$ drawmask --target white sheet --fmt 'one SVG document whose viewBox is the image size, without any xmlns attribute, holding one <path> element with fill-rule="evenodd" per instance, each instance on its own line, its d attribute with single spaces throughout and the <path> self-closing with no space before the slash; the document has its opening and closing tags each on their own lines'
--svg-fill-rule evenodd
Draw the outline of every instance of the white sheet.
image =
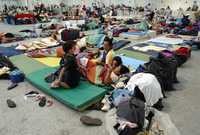
<svg viewBox="0 0 200 135">
<path fill-rule="evenodd" d="M 150 42 L 154 42 L 168 44 L 174 45 L 178 44 L 182 44 L 183 43 L 183 39 L 175 38 L 168 38 L 164 36 L 160 37 L 159 37 L 149 40 Z"/>
</svg>

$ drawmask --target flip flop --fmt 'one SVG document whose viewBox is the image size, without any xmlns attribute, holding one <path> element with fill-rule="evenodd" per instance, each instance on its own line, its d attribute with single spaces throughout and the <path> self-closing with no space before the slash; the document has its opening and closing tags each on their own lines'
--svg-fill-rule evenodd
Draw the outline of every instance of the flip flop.
<svg viewBox="0 0 200 135">
<path fill-rule="evenodd" d="M 8 107 L 11 108 L 16 108 L 16 106 L 17 106 L 15 102 L 10 99 L 8 99 L 7 102 Z"/>
<path fill-rule="evenodd" d="M 82 116 L 80 119 L 81 122 L 86 125 L 91 126 L 101 126 L 102 125 L 102 121 L 100 119 L 94 118 L 87 116 Z"/>
<path fill-rule="evenodd" d="M 51 107 L 53 105 L 53 101 L 49 100 L 47 102 L 47 107 Z"/>
<path fill-rule="evenodd" d="M 35 91 L 31 91 L 25 94 L 26 97 L 35 97 L 40 94 L 38 93 L 40 92 Z"/>
<path fill-rule="evenodd" d="M 42 97 L 38 105 L 41 107 L 44 107 L 46 104 L 46 97 Z"/>
<path fill-rule="evenodd" d="M 39 92 L 35 91 L 31 91 L 25 94 L 26 95 L 30 95 L 35 94 L 39 94 Z"/>
<path fill-rule="evenodd" d="M 13 83 L 6 89 L 9 90 L 10 90 L 18 86 L 18 84 L 17 83 Z"/>
<path fill-rule="evenodd" d="M 43 97 L 46 97 L 44 95 L 40 94 L 36 96 L 36 101 L 40 101 Z"/>
</svg>

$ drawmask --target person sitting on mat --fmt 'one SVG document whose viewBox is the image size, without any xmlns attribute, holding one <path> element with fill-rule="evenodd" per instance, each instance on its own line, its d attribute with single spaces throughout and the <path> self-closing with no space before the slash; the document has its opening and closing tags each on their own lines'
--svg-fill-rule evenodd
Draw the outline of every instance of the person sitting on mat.
<svg viewBox="0 0 200 135">
<path fill-rule="evenodd" d="M 51 85 L 52 88 L 56 88 L 60 87 L 67 88 L 76 88 L 74 87 L 78 86 L 80 79 L 80 74 L 78 69 L 78 65 L 76 61 L 76 59 L 74 55 L 75 48 L 76 42 L 72 41 L 67 41 L 67 42 L 63 44 L 63 49 L 65 53 L 64 57 L 63 58 L 63 65 L 61 65 L 61 68 L 59 74 L 58 79 L 55 80 Z"/>
<path fill-rule="evenodd" d="M 109 70 L 108 72 L 105 76 L 103 82 L 105 84 L 115 84 L 119 79 L 121 75 L 125 74 L 130 72 L 128 68 L 129 67 L 127 67 L 122 64 L 122 60 L 119 56 L 115 56 L 112 61 L 112 63 L 110 67 L 109 66 Z"/>
<path fill-rule="evenodd" d="M 110 37 L 105 37 L 103 46 L 104 50 L 103 55 L 101 59 L 102 60 L 97 61 L 96 64 L 104 66 L 105 65 L 110 65 L 111 66 L 113 58 L 115 54 L 113 49 L 112 48 L 113 46 L 112 39 L 108 38 Z"/>
</svg>

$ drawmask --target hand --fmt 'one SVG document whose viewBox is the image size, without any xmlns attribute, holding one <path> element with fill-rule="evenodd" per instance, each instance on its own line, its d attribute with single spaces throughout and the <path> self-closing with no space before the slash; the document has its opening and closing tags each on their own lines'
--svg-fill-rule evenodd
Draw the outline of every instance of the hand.
<svg viewBox="0 0 200 135">
<path fill-rule="evenodd" d="M 109 70 L 108 68 L 109 72 L 111 72 L 113 71 L 113 67 L 110 65 L 108 65 Z"/>
<path fill-rule="evenodd" d="M 56 80 L 53 82 L 55 86 L 56 84 L 58 87 L 61 81 L 60 80 Z"/>
</svg>

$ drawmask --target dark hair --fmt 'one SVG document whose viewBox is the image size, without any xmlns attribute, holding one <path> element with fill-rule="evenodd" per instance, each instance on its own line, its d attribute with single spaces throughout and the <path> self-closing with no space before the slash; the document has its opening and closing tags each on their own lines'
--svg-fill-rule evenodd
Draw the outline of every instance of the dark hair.
<svg viewBox="0 0 200 135">
<path fill-rule="evenodd" d="M 112 43 L 113 39 L 108 37 L 105 37 L 104 41 L 108 42 L 110 46 L 111 48 L 113 44 Z"/>
<path fill-rule="evenodd" d="M 116 55 L 113 59 L 114 62 L 114 59 L 117 63 L 116 67 L 117 66 L 118 66 L 122 65 L 122 61 L 121 57 L 117 56 Z"/>
<path fill-rule="evenodd" d="M 6 33 L 4 36 L 7 38 L 14 38 L 15 37 L 14 34 L 10 33 Z"/>
<path fill-rule="evenodd" d="M 123 74 L 129 73 L 130 72 L 129 68 L 123 65 L 122 64 L 120 71 L 121 76 Z"/>
<path fill-rule="evenodd" d="M 68 41 L 60 44 L 62 44 L 63 51 L 66 53 L 68 53 L 70 49 L 72 49 L 76 44 L 76 42 L 72 40 L 70 40 Z"/>
</svg>

